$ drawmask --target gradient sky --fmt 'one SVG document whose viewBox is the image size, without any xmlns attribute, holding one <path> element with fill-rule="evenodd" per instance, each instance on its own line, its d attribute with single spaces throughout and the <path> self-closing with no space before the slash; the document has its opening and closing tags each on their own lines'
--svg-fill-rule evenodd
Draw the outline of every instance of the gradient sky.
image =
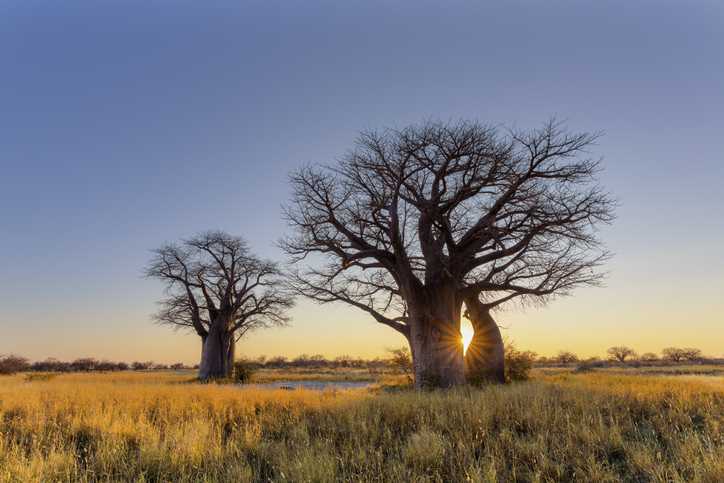
<svg viewBox="0 0 724 483">
<path fill-rule="evenodd" d="M 46 356 L 196 362 L 201 348 L 197 336 L 153 326 L 149 318 L 161 293 L 160 283 L 140 277 L 152 247 L 207 229 L 221 229 L 244 236 L 261 256 L 283 258 L 274 243 L 286 230 L 280 207 L 288 197 L 287 173 L 304 162 L 330 162 L 350 147 L 360 129 L 404 125 L 429 118 L 447 120 L 467 118 L 531 129 L 554 115 L 566 119 L 571 130 L 606 131 L 595 151 L 606 158 L 602 182 L 621 202 L 616 223 L 602 233 L 614 255 L 606 288 L 582 290 L 543 309 L 509 310 L 498 315 L 506 335 L 521 347 L 549 355 L 566 348 L 582 355 L 602 355 L 611 344 L 627 344 L 643 352 L 674 345 L 699 347 L 712 356 L 724 353 L 724 2 L 654 1 L 401 2 L 351 1 L 227 2 L 137 1 L 42 2 L 21 0 L 0 2 L 0 353 L 15 352 L 37 360 Z M 394 331 L 349 308 L 300 302 L 291 327 L 251 335 L 239 348 L 245 355 L 318 353 L 375 356 L 404 341 Z"/>
</svg>

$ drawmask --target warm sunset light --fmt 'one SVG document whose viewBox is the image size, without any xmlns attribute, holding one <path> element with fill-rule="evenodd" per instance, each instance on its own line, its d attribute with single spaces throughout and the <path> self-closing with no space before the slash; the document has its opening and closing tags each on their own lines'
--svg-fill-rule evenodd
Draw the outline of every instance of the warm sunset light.
<svg viewBox="0 0 724 483">
<path fill-rule="evenodd" d="M 724 100 L 724 1 L 611 1 L 423 2 L 413 0 L 340 2 L 331 0 L 182 2 L 3 0 L 0 4 L 0 437 L 0 481 L 300 481 L 724 481 L 722 422 L 724 411 L 724 206 L 721 146 Z"/>
<path fill-rule="evenodd" d="M 461 327 L 462 340 L 464 349 L 464 352 L 466 352 L 472 340 L 474 332 L 472 326 L 469 324 L 462 324 Z"/>
</svg>

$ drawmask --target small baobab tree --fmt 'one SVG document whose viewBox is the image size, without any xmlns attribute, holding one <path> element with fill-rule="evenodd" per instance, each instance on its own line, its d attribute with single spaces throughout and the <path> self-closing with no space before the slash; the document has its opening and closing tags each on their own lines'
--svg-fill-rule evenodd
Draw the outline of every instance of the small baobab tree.
<svg viewBox="0 0 724 483">
<path fill-rule="evenodd" d="M 167 244 L 154 251 L 154 256 L 146 270 L 146 275 L 164 282 L 168 297 L 160 302 L 161 308 L 154 318 L 160 324 L 193 331 L 200 336 L 202 343 L 199 378 L 203 380 L 230 376 L 233 368 L 236 341 L 247 333 L 256 329 L 287 324 L 286 312 L 293 304 L 293 298 L 280 279 L 280 272 L 276 264 L 253 256 L 244 240 L 220 231 L 210 231 L 185 240 L 177 244 Z"/>
<path fill-rule="evenodd" d="M 377 321 L 405 335 L 411 347 L 416 385 L 446 387 L 466 382 L 460 330 L 461 309 L 465 302 L 474 327 L 487 338 L 493 323 L 489 310 L 519 296 L 546 297 L 598 279 L 594 270 L 605 257 L 593 232 L 597 224 L 611 221 L 613 202 L 594 182 L 599 163 L 586 157 L 586 149 L 597 137 L 589 134 L 567 134 L 555 121 L 531 133 L 507 132 L 473 122 L 427 123 L 402 129 L 362 133 L 355 149 L 332 167 L 305 167 L 292 175 L 293 198 L 286 214 L 296 233 L 281 244 L 296 263 L 312 256 L 315 262 L 291 275 L 295 291 L 322 303 L 341 301 L 367 312 Z M 503 340 L 493 342 L 501 357 Z"/>
<path fill-rule="evenodd" d="M 624 346 L 614 346 L 606 350 L 610 360 L 616 361 L 620 363 L 625 363 L 629 359 L 634 359 L 637 355 L 636 351 L 630 347 Z"/>
</svg>

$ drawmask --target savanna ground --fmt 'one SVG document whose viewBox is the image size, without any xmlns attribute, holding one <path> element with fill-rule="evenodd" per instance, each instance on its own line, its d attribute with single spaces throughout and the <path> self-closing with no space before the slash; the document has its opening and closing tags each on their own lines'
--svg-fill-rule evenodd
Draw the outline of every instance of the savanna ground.
<svg viewBox="0 0 724 483">
<path fill-rule="evenodd" d="M 254 376 L 258 382 L 299 378 L 362 380 L 381 378 L 382 384 L 370 389 L 335 391 L 276 390 L 190 383 L 190 372 L 81 374 L 73 373 L 47 377 L 21 374 L 0 377 L 0 481 L 551 481 L 724 481 L 724 375 L 720 367 L 678 367 L 675 375 L 658 368 L 597 370 L 579 374 L 567 369 L 536 369 L 532 381 L 497 387 L 418 393 L 395 384 L 389 376 L 351 370 L 342 373 L 261 371 Z"/>
</svg>

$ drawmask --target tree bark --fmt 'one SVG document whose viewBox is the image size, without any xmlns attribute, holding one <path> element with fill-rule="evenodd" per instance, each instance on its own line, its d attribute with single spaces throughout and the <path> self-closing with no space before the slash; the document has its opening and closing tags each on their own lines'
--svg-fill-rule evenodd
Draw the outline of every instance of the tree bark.
<svg viewBox="0 0 724 483">
<path fill-rule="evenodd" d="M 204 351 L 205 344 L 208 337 L 208 332 L 204 333 L 206 334 L 199 334 L 201 338 L 201 348 L 200 361 L 203 359 Z M 199 368 L 201 364 L 202 363 L 199 363 Z"/>
<path fill-rule="evenodd" d="M 234 369 L 235 353 L 236 339 L 233 333 L 228 337 L 228 345 L 226 351 L 226 366 L 227 376 L 230 377 L 234 376 Z"/>
<path fill-rule="evenodd" d="M 478 385 L 488 383 L 505 383 L 505 364 L 504 345 L 499 328 L 491 314 L 489 309 L 475 297 L 465 299 L 467 311 L 467 316 L 470 320 L 474 330 L 474 334 L 465 354 L 465 366 L 466 378 L 469 383 Z"/>
<path fill-rule="evenodd" d="M 233 336 L 226 328 L 226 324 L 220 323 L 212 323 L 209 328 L 208 335 L 204 341 L 199 369 L 199 379 L 203 380 L 230 377 L 230 367 L 228 359 L 230 340 Z"/>
<path fill-rule="evenodd" d="M 421 297 L 417 297 L 408 305 L 410 317 L 410 344 L 412 352 L 416 388 L 447 388 L 465 383 L 463 348 L 460 330 L 460 310 L 461 304 L 456 298 L 453 290 L 443 288 L 429 290 Z"/>
</svg>

